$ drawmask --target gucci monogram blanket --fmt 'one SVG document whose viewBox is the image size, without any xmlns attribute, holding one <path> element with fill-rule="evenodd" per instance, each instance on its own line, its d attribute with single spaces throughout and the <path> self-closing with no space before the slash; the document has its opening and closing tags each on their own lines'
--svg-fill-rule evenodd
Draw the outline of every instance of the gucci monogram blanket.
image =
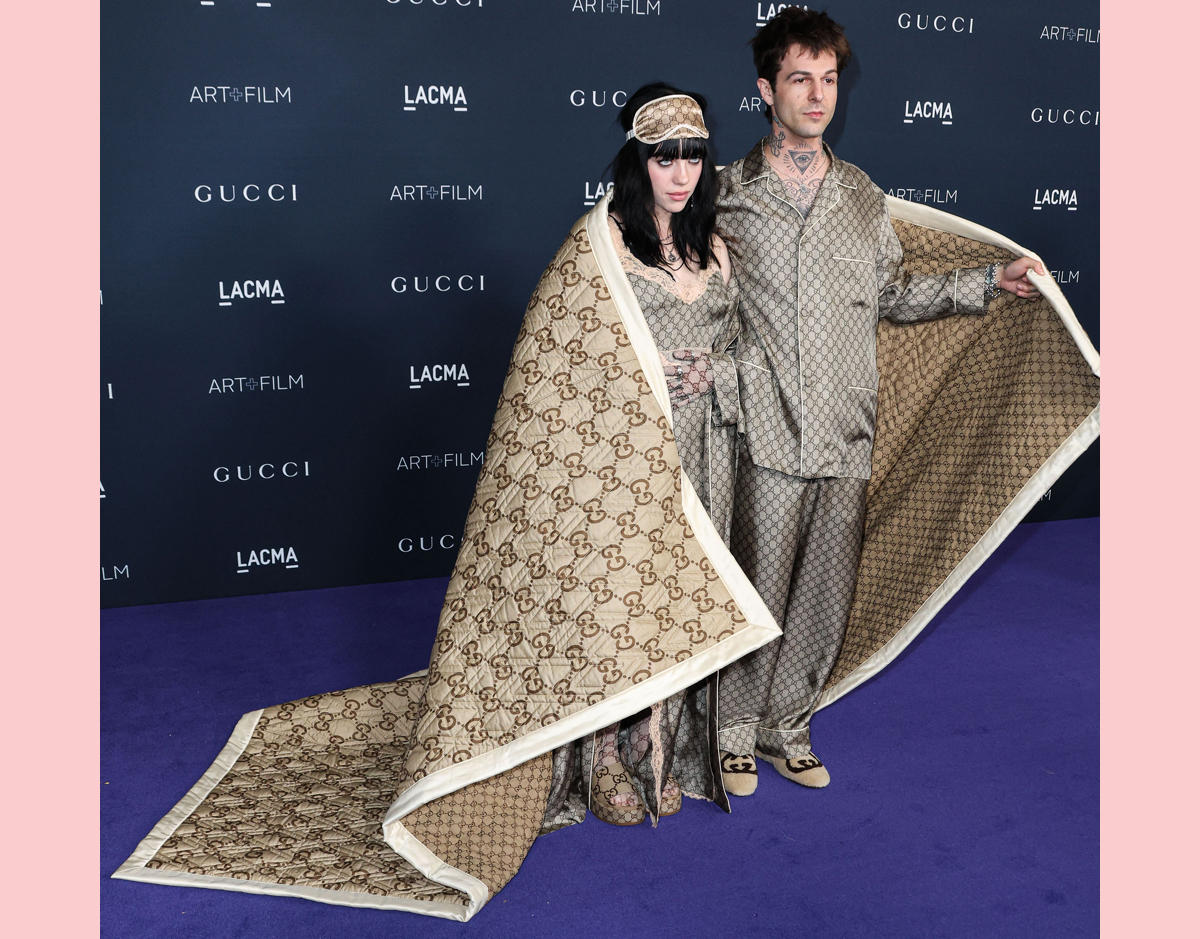
<svg viewBox="0 0 1200 939">
<path fill-rule="evenodd" d="M 552 751 L 693 685 L 779 634 L 778 628 L 723 544 L 680 466 L 658 354 L 611 242 L 604 201 L 575 225 L 538 284 L 518 334 L 427 670 L 392 682 L 318 695 L 244 715 L 210 769 L 113 876 L 125 879 L 303 897 L 330 903 L 411 911 L 466 921 L 514 876 L 534 839 L 544 831 L 554 777 Z M 951 318 L 914 326 L 879 326 L 879 413 L 861 568 L 847 640 L 821 702 L 827 705 L 884 667 L 915 636 L 1098 433 L 1098 357 L 1053 281 L 1038 277 L 1043 299 L 997 299 L 985 316 Z M 1029 253 L 998 235 L 933 209 L 890 201 L 909 269 L 930 274 Z"/>
</svg>

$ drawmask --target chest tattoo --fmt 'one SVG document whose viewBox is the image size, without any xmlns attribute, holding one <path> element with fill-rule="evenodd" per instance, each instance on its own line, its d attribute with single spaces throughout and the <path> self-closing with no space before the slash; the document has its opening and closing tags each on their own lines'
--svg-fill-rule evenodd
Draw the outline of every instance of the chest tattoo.
<svg viewBox="0 0 1200 939">
<path fill-rule="evenodd" d="M 785 177 L 782 181 L 788 198 L 800 213 L 802 218 L 806 219 L 815 201 L 822 179 L 818 178 L 807 181 L 799 181 Z"/>
<path fill-rule="evenodd" d="M 775 174 L 782 184 L 787 198 L 799 212 L 802 218 L 806 219 L 815 201 L 825 175 L 826 165 L 821 149 L 787 149 L 785 157 L 776 151 L 776 139 L 773 135 L 769 140 L 772 157 L 780 157 L 779 162 L 772 161 Z"/>
</svg>

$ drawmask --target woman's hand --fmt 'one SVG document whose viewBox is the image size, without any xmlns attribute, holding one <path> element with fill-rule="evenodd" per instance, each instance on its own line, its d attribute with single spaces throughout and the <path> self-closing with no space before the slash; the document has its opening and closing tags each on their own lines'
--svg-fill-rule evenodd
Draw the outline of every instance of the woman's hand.
<svg viewBox="0 0 1200 939">
<path fill-rule="evenodd" d="M 708 350 L 700 348 L 684 348 L 671 351 L 670 356 L 660 353 L 671 401 L 673 407 L 694 402 L 711 391 L 714 383 L 714 371 Z"/>
</svg>

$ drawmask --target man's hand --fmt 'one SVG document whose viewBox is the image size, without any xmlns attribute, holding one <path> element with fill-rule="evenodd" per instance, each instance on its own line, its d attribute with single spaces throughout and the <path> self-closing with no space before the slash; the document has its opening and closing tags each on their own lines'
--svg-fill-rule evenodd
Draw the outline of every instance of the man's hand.
<svg viewBox="0 0 1200 939">
<path fill-rule="evenodd" d="M 1023 298 L 1037 298 L 1040 294 L 1036 287 L 1031 283 L 1026 275 L 1028 270 L 1032 269 L 1044 276 L 1046 272 L 1041 262 L 1031 257 L 1023 257 L 1011 263 L 1001 270 L 997 270 L 997 284 L 1000 288 Z"/>
</svg>

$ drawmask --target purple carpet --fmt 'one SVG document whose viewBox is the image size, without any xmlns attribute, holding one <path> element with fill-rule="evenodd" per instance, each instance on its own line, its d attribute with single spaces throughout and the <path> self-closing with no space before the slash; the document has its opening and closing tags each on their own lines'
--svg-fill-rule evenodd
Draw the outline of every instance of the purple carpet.
<svg viewBox="0 0 1200 939">
<path fill-rule="evenodd" d="M 113 881 L 107 877 L 207 768 L 244 712 L 318 692 L 391 679 L 426 666 L 446 581 L 441 579 L 108 610 L 103 613 L 102 926 L 104 936 L 155 939 L 369 939 L 413 936 L 688 937 L 763 935 L 818 937 L 1093 937 L 1099 932 L 1099 519 L 1023 524 L 891 668 L 814 718 L 814 746 L 834 780 L 826 791 L 801 790 L 764 765 L 757 795 L 735 801 L 732 816 L 693 800 L 658 828 L 615 829 L 593 820 L 537 840 L 517 877 L 467 925 L 402 913 L 336 907 L 303 900 Z"/>
</svg>

